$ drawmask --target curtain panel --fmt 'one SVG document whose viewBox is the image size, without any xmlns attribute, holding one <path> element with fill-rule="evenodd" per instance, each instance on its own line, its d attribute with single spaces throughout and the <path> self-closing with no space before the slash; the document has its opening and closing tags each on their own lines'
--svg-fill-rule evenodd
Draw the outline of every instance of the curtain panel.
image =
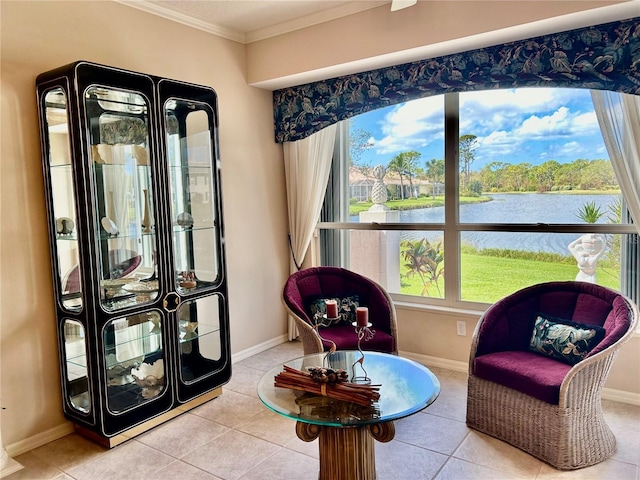
<svg viewBox="0 0 640 480">
<path fill-rule="evenodd" d="M 624 198 L 639 235 L 640 235 L 640 96 L 621 95 L 613 92 L 592 91 L 591 95 L 602 134 L 609 156 Z"/>
<path fill-rule="evenodd" d="M 450 92 L 538 86 L 582 88 L 612 91 L 640 95 L 640 16 L 626 20 L 572 30 L 475 50 L 408 63 L 278 90 L 273 93 L 275 138 L 278 143 L 300 140 L 332 124 L 365 112 L 416 99 Z"/>
</svg>

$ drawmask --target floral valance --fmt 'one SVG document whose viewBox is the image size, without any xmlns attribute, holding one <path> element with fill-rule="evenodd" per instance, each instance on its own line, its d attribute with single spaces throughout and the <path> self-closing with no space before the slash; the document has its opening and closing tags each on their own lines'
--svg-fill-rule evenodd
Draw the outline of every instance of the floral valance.
<svg viewBox="0 0 640 480">
<path fill-rule="evenodd" d="M 615 91 L 640 95 L 640 16 L 630 19 L 553 34 L 470 51 L 413 62 L 278 90 L 273 93 L 275 136 L 277 143 L 300 140 L 329 125 L 365 112 L 419 98 L 451 92 L 534 86 L 572 87 Z"/>
</svg>

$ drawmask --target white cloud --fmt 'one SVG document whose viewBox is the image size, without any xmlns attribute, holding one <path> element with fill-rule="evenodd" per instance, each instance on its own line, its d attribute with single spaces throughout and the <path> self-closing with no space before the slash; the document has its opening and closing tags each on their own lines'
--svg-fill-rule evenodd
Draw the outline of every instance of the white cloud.
<svg viewBox="0 0 640 480">
<path fill-rule="evenodd" d="M 421 99 L 406 103 L 394 108 L 385 115 L 381 123 L 381 131 L 384 136 L 380 139 L 375 139 L 375 149 L 377 155 L 392 155 L 409 150 L 415 150 L 425 147 L 434 141 L 443 138 L 443 97 L 439 96 Z"/>
<path fill-rule="evenodd" d="M 479 147 L 476 151 L 477 164 L 492 161 L 535 162 L 541 159 L 557 159 L 561 161 L 570 161 L 576 158 L 606 158 L 606 152 L 600 152 L 599 128 L 587 90 L 546 88 L 519 89 L 460 93 L 460 133 L 477 135 Z M 443 122 L 444 96 L 436 96 L 417 100 L 386 109 L 382 118 L 382 111 L 377 111 L 378 125 L 373 134 L 371 154 L 386 156 L 386 160 L 403 151 L 416 150 L 424 152 L 422 156 L 442 158 Z M 432 150 L 434 144 L 438 146 L 438 150 Z"/>
<path fill-rule="evenodd" d="M 566 132 L 570 120 L 568 107 L 561 107 L 550 115 L 539 117 L 536 115 L 532 115 L 524 120 L 519 127 L 515 131 L 516 135 L 543 137 L 552 133 Z"/>
</svg>

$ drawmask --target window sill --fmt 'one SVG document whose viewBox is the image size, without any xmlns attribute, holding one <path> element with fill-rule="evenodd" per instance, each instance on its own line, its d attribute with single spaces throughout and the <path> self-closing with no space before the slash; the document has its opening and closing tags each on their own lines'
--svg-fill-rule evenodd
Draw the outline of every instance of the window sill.
<svg viewBox="0 0 640 480">
<path fill-rule="evenodd" d="M 477 320 L 487 309 L 468 309 L 436 305 L 428 305 L 419 303 L 415 303 L 403 301 L 394 301 L 396 308 L 404 310 L 425 311 L 454 316 L 458 317 L 463 316 L 467 316 L 472 317 Z"/>
</svg>

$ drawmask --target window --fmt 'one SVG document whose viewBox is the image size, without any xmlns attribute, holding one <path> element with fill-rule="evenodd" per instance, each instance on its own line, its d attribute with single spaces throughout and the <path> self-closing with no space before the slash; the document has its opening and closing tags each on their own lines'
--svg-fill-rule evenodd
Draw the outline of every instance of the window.
<svg viewBox="0 0 640 480">
<path fill-rule="evenodd" d="M 386 287 L 396 300 L 459 307 L 485 306 L 523 287 L 544 281 L 582 279 L 617 289 L 638 300 L 638 237 L 630 221 L 599 128 L 588 89 L 526 88 L 448 94 L 413 101 L 360 115 L 341 128 L 320 226 L 322 264 L 341 265 L 371 277 Z"/>
</svg>

